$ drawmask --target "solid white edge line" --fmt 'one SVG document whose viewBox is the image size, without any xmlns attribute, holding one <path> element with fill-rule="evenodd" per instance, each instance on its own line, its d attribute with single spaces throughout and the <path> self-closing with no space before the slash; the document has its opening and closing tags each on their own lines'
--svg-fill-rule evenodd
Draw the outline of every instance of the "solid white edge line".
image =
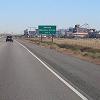
<svg viewBox="0 0 100 100">
<path fill-rule="evenodd" d="M 19 42 L 15 40 L 18 44 L 19 44 L 25 49 L 33 56 L 40 62 L 44 65 L 45 69 L 46 68 L 51 72 L 61 81 L 67 86 L 74 92 L 81 98 L 84 100 L 89 100 L 77 90 L 67 82 L 62 78 L 55 72 L 51 69 L 41 60 L 33 53 L 25 46 L 20 43 Z"/>
</svg>

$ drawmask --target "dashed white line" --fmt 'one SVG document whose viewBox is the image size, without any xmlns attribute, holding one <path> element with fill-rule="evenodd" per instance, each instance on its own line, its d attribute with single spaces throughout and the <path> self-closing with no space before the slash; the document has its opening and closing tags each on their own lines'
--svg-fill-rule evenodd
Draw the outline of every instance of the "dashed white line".
<svg viewBox="0 0 100 100">
<path fill-rule="evenodd" d="M 67 86 L 75 93 L 82 99 L 84 100 L 88 100 L 86 97 L 77 90 L 75 88 L 62 78 L 55 72 L 49 67 L 40 59 L 33 53 L 25 46 L 20 43 L 17 41 L 15 41 L 19 44 L 25 49 L 33 56 L 40 62 L 44 65 L 45 69 L 46 68 L 51 72 L 62 82 Z"/>
</svg>

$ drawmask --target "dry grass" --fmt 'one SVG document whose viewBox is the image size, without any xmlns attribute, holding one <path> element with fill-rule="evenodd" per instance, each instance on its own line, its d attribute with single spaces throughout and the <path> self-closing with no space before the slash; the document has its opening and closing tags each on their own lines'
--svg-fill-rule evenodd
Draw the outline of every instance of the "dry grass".
<svg viewBox="0 0 100 100">
<path fill-rule="evenodd" d="M 74 46 L 75 45 L 84 47 L 88 47 L 96 49 L 100 49 L 100 39 L 67 39 L 59 38 L 55 38 L 54 41 L 54 43 L 59 44 L 72 45 Z M 29 40 L 36 42 L 40 42 L 40 38 L 30 38 Z M 53 40 L 51 38 L 47 39 L 49 38 L 43 38 L 43 40 L 42 38 L 43 42 L 50 42 Z"/>
<path fill-rule="evenodd" d="M 97 49 L 100 49 L 100 39 L 63 39 L 59 38 L 61 39 L 54 39 L 54 43 L 61 44 L 66 44 L 73 45 L 77 45 L 85 47 L 89 47 Z M 51 41 L 51 39 L 43 39 L 43 41 Z"/>
</svg>

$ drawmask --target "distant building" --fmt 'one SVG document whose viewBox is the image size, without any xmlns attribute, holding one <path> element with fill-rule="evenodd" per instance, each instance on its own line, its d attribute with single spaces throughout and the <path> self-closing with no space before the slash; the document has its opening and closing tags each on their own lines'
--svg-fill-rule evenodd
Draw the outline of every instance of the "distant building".
<svg viewBox="0 0 100 100">
<path fill-rule="evenodd" d="M 67 38 L 73 38 L 74 37 L 73 34 L 73 28 L 71 27 L 68 29 L 66 29 L 65 36 Z"/>
<path fill-rule="evenodd" d="M 24 36 L 27 37 L 28 37 L 28 29 L 24 30 Z"/>
<path fill-rule="evenodd" d="M 88 35 L 89 38 L 100 38 L 100 32 L 98 31 L 90 31 Z"/>
<path fill-rule="evenodd" d="M 32 30 L 27 29 L 25 30 L 24 31 L 24 36 L 27 37 L 34 37 L 36 34 L 36 29 Z"/>
<path fill-rule="evenodd" d="M 87 34 L 88 36 L 89 30 L 90 29 L 80 27 L 80 25 L 75 25 L 75 26 L 73 30 L 73 35 L 76 37 L 81 37 L 82 38 L 86 36 Z"/>
<path fill-rule="evenodd" d="M 34 37 L 36 35 L 36 31 L 29 31 L 29 35 L 30 37 Z"/>
<path fill-rule="evenodd" d="M 58 29 L 56 32 L 56 36 L 59 37 L 64 37 L 66 34 L 66 29 Z"/>
</svg>

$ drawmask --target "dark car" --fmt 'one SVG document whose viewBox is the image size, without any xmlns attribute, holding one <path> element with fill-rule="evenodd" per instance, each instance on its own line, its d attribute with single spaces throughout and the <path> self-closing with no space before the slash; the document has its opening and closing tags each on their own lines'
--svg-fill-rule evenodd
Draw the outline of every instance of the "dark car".
<svg viewBox="0 0 100 100">
<path fill-rule="evenodd" d="M 13 42 L 13 40 L 12 36 L 7 36 L 6 38 L 6 42 Z"/>
</svg>

